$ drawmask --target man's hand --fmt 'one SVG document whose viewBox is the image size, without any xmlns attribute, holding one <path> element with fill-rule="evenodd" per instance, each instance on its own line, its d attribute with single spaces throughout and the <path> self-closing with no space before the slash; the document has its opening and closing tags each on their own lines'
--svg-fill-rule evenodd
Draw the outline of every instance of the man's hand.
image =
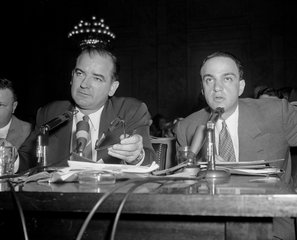
<svg viewBox="0 0 297 240">
<path fill-rule="evenodd" d="M 143 148 L 143 140 L 141 135 L 135 134 L 124 138 L 124 135 L 121 135 L 120 140 L 121 138 L 120 144 L 116 144 L 109 148 L 108 149 L 108 154 L 112 156 L 123 160 L 128 163 L 132 163 L 140 154 Z"/>
</svg>

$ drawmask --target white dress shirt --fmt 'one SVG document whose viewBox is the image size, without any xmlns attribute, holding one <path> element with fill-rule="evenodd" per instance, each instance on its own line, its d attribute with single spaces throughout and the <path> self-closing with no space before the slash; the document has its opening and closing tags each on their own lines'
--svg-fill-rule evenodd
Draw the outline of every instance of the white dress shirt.
<svg viewBox="0 0 297 240">
<path fill-rule="evenodd" d="M 2 138 L 6 139 L 8 133 L 12 120 L 11 118 L 9 122 L 6 126 L 5 126 L 1 128 L 0 129 L 0 138 Z"/>
<path fill-rule="evenodd" d="M 239 160 L 239 148 L 238 129 L 238 115 L 239 117 L 238 104 L 236 109 L 232 114 L 232 115 L 228 117 L 225 121 L 227 126 L 227 128 L 231 137 L 234 149 L 234 150 L 236 161 L 237 163 Z M 216 124 L 215 129 L 215 133 L 216 149 L 219 149 L 219 134 L 222 128 L 222 124 L 223 120 L 221 119 L 219 119 Z"/>
</svg>

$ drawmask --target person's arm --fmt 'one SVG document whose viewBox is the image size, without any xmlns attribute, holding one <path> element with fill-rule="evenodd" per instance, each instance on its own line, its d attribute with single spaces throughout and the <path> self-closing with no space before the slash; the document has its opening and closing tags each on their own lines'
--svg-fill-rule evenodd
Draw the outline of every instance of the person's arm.
<svg viewBox="0 0 297 240">
<path fill-rule="evenodd" d="M 127 164 L 137 164 L 138 166 L 141 161 L 141 165 L 147 165 L 151 163 L 155 160 L 155 153 L 152 147 L 149 134 L 149 124 L 151 118 L 146 105 L 142 103 L 137 106 L 137 108 L 129 109 L 129 111 L 125 117 L 126 132 L 131 134 L 126 138 L 121 137 L 121 144 L 116 144 L 109 148 L 108 154 L 112 156 L 124 160 Z"/>
<path fill-rule="evenodd" d="M 21 172 L 28 169 L 33 167 L 37 165 L 36 150 L 36 144 L 37 134 L 36 130 L 34 130 L 20 147 L 18 150 L 19 157 L 18 161 L 18 169 L 14 169 L 18 171 L 16 172 Z"/>
<path fill-rule="evenodd" d="M 19 158 L 19 165 L 18 172 L 20 172 L 36 166 L 37 166 L 36 146 L 37 144 L 37 137 L 40 132 L 39 129 L 41 124 L 45 121 L 43 118 L 44 113 L 44 109 L 43 108 L 39 108 L 37 112 L 36 119 L 36 123 L 34 129 L 30 134 L 25 141 L 20 147 L 18 150 Z"/>
</svg>

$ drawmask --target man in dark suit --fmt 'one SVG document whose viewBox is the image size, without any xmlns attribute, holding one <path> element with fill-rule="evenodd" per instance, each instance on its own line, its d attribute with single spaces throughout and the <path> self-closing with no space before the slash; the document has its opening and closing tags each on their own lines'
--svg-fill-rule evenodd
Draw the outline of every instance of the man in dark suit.
<svg viewBox="0 0 297 240">
<path fill-rule="evenodd" d="M 6 79 L 1 78 L 0 81 L 0 137 L 5 139 L 18 149 L 29 135 L 31 131 L 31 124 L 27 122 L 21 120 L 14 116 L 14 112 L 18 104 L 17 99 L 13 85 L 11 81 Z"/>
<path fill-rule="evenodd" d="M 234 151 L 235 161 L 251 161 L 260 160 L 285 159 L 285 161 L 278 166 L 285 170 L 284 181 L 289 182 L 291 178 L 291 164 L 289 156 L 289 146 L 297 146 L 297 111 L 286 100 L 274 99 L 239 99 L 239 96 L 243 93 L 245 85 L 243 74 L 242 66 L 239 60 L 231 54 L 222 52 L 216 52 L 205 59 L 202 64 L 200 72 L 202 80 L 202 90 L 206 100 L 208 107 L 192 114 L 180 122 L 176 128 L 177 142 L 177 146 L 188 146 L 192 144 L 193 137 L 197 128 L 202 125 L 206 124 L 212 111 L 219 107 L 224 108 L 224 112 L 216 124 L 215 129 L 216 148 L 220 154 L 219 143 L 219 134 L 222 128 L 222 122 L 225 122 L 233 143 L 232 152 Z M 275 235 L 281 239 L 291 239 L 294 235 L 294 229 L 292 225 L 292 221 L 280 221 L 274 227 Z M 291 228 L 285 229 L 288 222 Z M 217 156 L 217 159 L 224 160 L 221 156 Z"/>
<path fill-rule="evenodd" d="M 104 163 L 120 163 L 138 165 L 151 163 L 155 156 L 149 137 L 149 131 L 150 115 L 145 104 L 133 98 L 120 98 L 113 96 L 119 86 L 118 75 L 118 65 L 116 57 L 108 50 L 91 46 L 86 46 L 81 52 L 77 58 L 76 65 L 72 73 L 71 87 L 72 101 L 60 101 L 51 103 L 38 110 L 35 129 L 19 152 L 21 158 L 19 171 L 35 166 L 38 162 L 35 156 L 36 142 L 36 137 L 42 124 L 67 111 L 77 111 L 71 120 L 66 122 L 52 130 L 49 134 L 47 165 L 62 166 L 66 166 L 72 152 L 75 152 L 75 135 L 77 123 L 82 120 L 86 114 L 89 118 L 88 122 L 90 126 L 92 148 L 91 161 L 98 161 Z M 106 148 L 97 152 L 95 149 L 95 143 L 99 141 L 103 143 L 99 147 L 106 146 Z"/>
</svg>

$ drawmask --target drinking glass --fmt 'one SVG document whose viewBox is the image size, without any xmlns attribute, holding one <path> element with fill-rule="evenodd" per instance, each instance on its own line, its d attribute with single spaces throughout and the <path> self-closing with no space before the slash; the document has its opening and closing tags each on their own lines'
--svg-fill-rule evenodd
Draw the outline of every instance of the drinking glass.
<svg viewBox="0 0 297 240">
<path fill-rule="evenodd" d="M 184 147 L 179 147 L 177 150 L 177 160 L 178 164 L 182 163 L 189 160 L 189 157 L 193 157 L 193 154 L 190 149 L 190 146 L 182 146 Z M 189 155 L 192 154 L 191 156 Z"/>
<path fill-rule="evenodd" d="M 16 153 L 16 150 L 9 142 L 5 141 L 2 140 L 0 146 L 0 176 L 7 175 L 12 175 L 14 172 L 14 165 Z"/>
</svg>

